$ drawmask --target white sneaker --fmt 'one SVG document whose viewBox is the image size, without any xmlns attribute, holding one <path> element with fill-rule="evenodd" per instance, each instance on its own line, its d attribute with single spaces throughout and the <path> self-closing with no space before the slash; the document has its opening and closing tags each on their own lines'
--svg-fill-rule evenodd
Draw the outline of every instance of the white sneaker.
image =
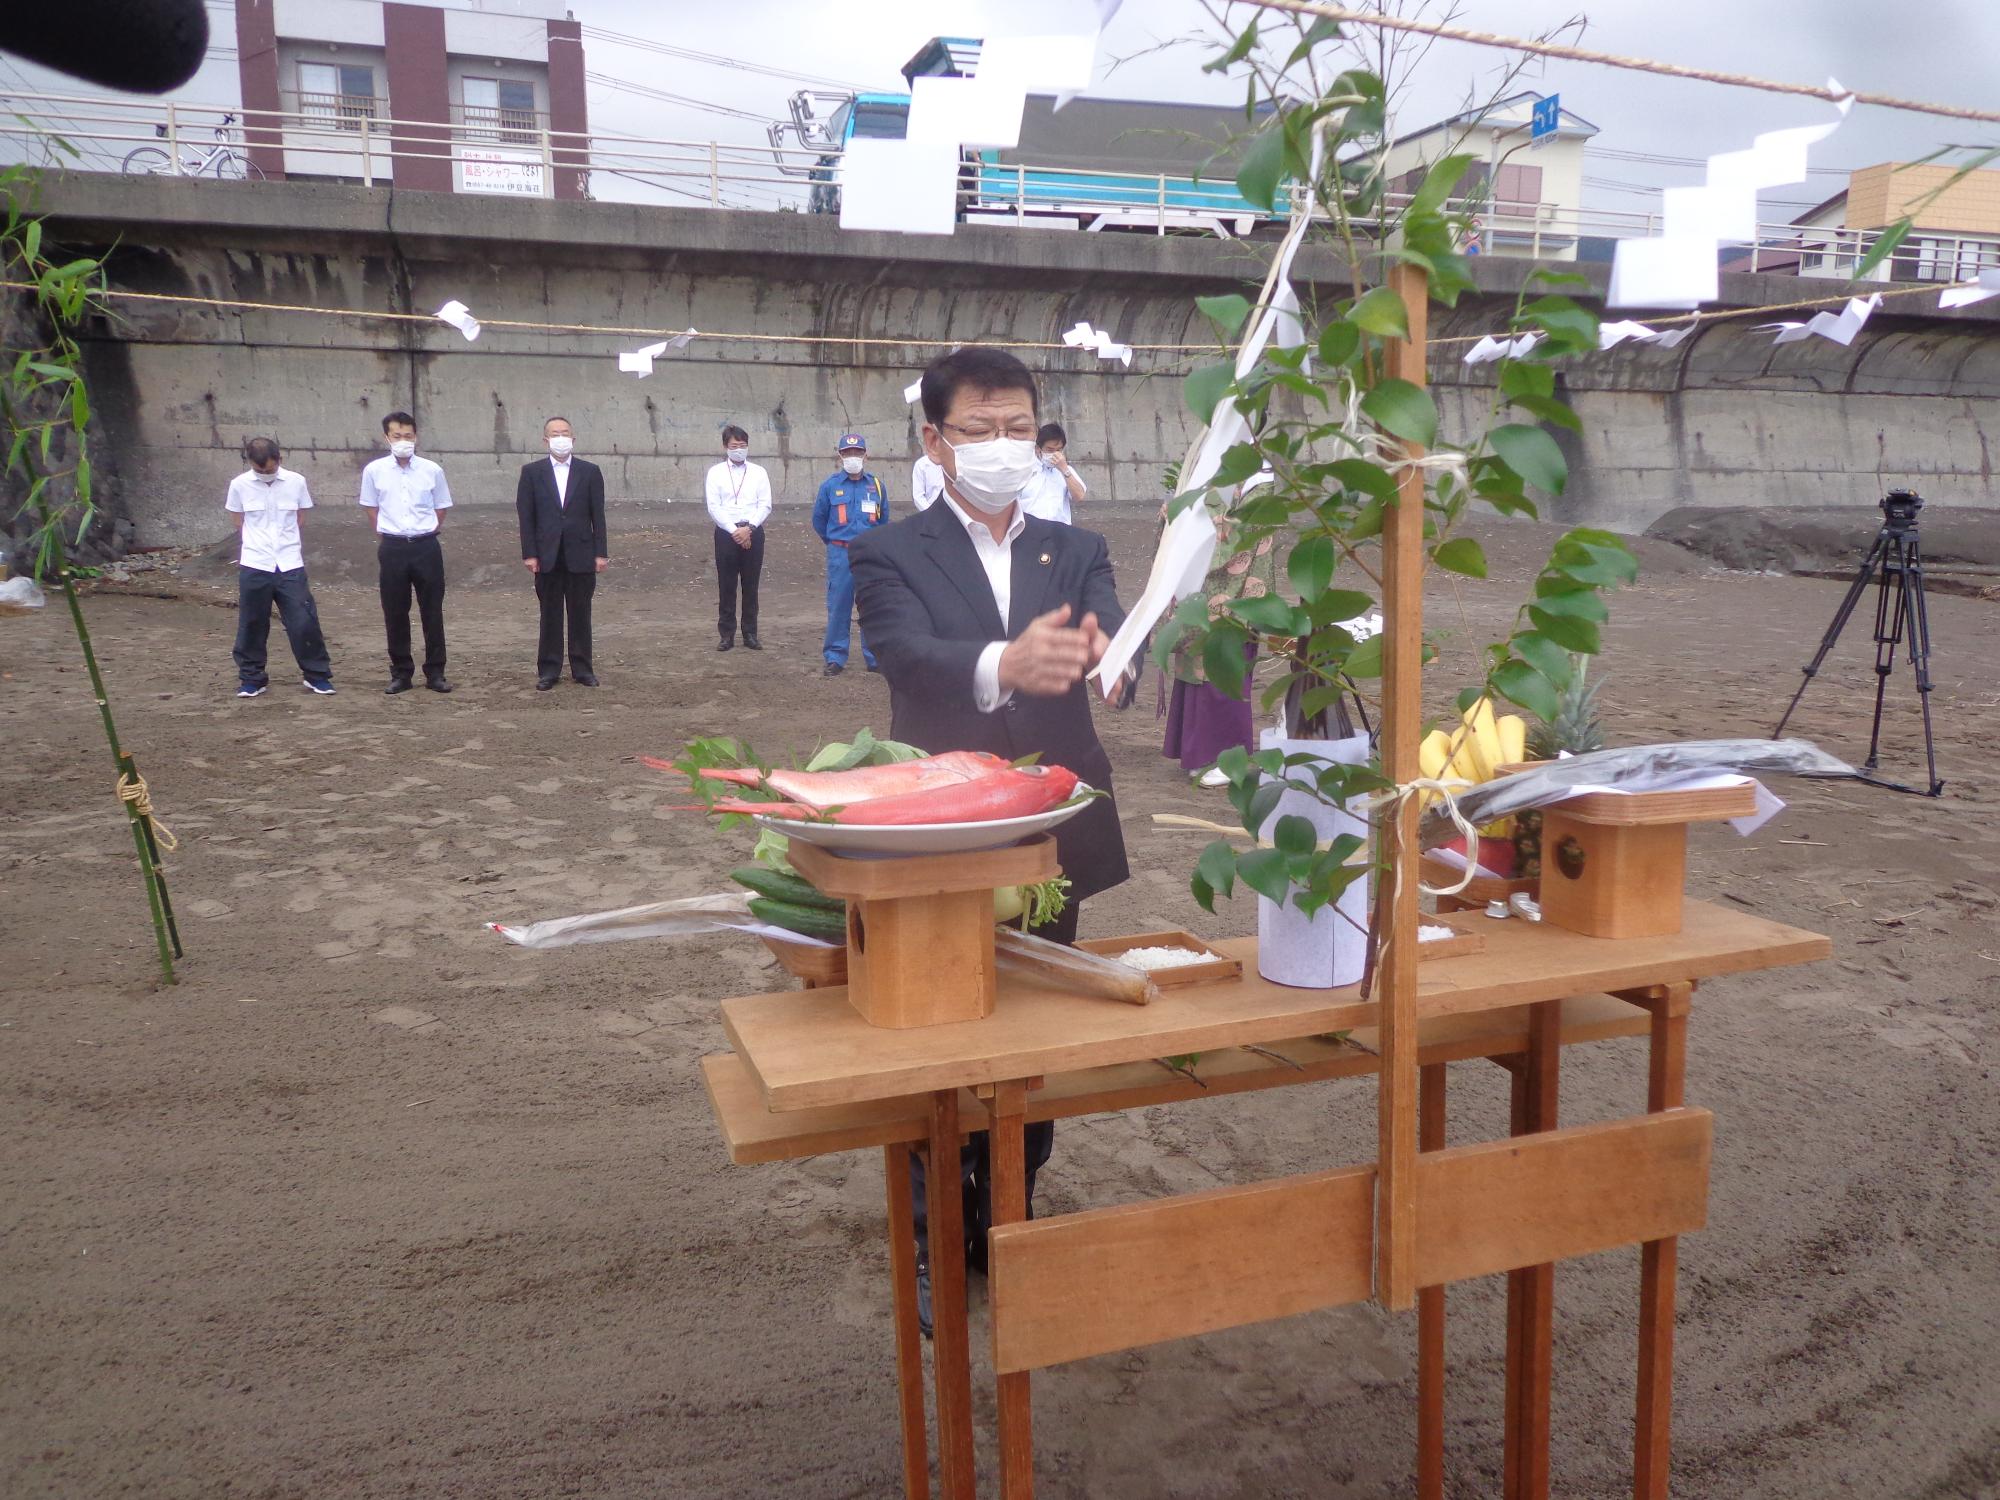
<svg viewBox="0 0 2000 1500">
<path fill-rule="evenodd" d="M 1217 789 L 1230 785 L 1230 777 L 1218 767 L 1213 767 L 1196 779 L 1196 785 L 1208 789 Z"/>
</svg>

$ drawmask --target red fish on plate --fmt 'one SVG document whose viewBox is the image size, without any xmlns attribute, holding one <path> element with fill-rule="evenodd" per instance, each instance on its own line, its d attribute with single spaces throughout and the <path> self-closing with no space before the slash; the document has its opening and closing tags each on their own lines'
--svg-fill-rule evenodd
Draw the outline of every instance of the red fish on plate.
<svg viewBox="0 0 2000 1500">
<path fill-rule="evenodd" d="M 859 768 L 843 772 L 711 770 L 700 773 L 704 778 L 766 788 L 783 794 L 785 801 L 761 802 L 729 797 L 714 802 L 712 811 L 856 825 L 909 826 L 986 822 L 1033 816 L 1061 805 L 1075 794 L 1079 782 L 1073 773 L 1061 767 L 1015 766 L 998 757 L 978 752 L 950 752 L 894 765 Z M 674 769 L 665 763 L 649 759 L 644 763 L 663 769 Z"/>
</svg>

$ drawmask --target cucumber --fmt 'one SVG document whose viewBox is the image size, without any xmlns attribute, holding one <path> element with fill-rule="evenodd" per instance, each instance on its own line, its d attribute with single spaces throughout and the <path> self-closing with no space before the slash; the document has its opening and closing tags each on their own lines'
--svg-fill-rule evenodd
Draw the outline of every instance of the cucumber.
<svg viewBox="0 0 2000 1500">
<path fill-rule="evenodd" d="M 844 943 L 847 929 L 844 911 L 830 911 L 824 907 L 804 905 L 761 897 L 753 897 L 749 903 L 749 911 L 761 920 L 797 933 L 837 944 Z"/>
<path fill-rule="evenodd" d="M 845 904 L 838 898 L 826 896 L 809 882 L 794 873 L 775 870 L 764 865 L 749 865 L 731 872 L 731 879 L 760 896 L 777 901 L 840 912 Z"/>
</svg>

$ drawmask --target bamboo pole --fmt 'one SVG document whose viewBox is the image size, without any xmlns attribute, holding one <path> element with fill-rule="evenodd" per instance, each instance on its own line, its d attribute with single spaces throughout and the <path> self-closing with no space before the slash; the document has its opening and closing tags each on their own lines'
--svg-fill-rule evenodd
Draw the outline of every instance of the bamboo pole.
<svg viewBox="0 0 2000 1500">
<path fill-rule="evenodd" d="M 1416 1007 L 1418 899 L 1417 802 L 1403 797 L 1386 810 L 1383 830 L 1389 841 L 1387 921 L 1381 933 L 1379 986 L 1381 1065 L 1378 1100 L 1378 1181 L 1375 1283 L 1377 1299 L 1390 1311 L 1415 1305 L 1415 1177 L 1418 1140 L 1418 1071 Z M 1382 534 L 1384 630 L 1381 753 L 1385 774 L 1400 787 L 1419 775 L 1423 539 L 1425 478 L 1421 470 L 1406 467 L 1399 476 L 1397 504 L 1387 510 Z M 1401 264 L 1390 271 L 1388 283 L 1402 299 L 1408 316 L 1409 338 L 1386 348 L 1385 375 L 1426 384 L 1427 278 L 1422 270 Z M 1409 457 L 1421 456 L 1416 444 L 1404 444 Z"/>
<path fill-rule="evenodd" d="M 48 528 L 56 550 L 56 574 L 64 593 L 116 771 L 117 785 L 136 784 L 139 776 L 133 759 L 122 750 L 101 671 L 77 593 L 64 541 L 42 501 L 37 506 L 44 526 Z M 135 850 L 145 884 L 163 983 L 176 983 L 173 960 L 182 954 L 150 816 L 121 796 L 135 844 Z"/>
</svg>

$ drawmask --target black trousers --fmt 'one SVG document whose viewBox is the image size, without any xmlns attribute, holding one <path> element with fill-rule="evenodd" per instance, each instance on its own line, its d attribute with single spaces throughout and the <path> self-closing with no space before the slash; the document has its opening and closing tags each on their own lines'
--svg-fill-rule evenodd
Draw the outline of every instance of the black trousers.
<svg viewBox="0 0 2000 1500">
<path fill-rule="evenodd" d="M 436 533 L 410 538 L 381 535 L 378 541 L 379 584 L 392 677 L 406 681 L 414 677 L 409 614 L 412 593 L 417 603 L 425 643 L 424 674 L 428 681 L 444 676 L 446 665 L 446 644 L 443 613 L 445 573 L 441 544 Z"/>
<path fill-rule="evenodd" d="M 273 572 L 239 566 L 239 618 L 233 654 L 243 685 L 267 686 L 267 644 L 271 613 L 274 603 L 287 635 L 293 655 L 304 677 L 323 681 L 331 678 L 330 658 L 304 568 Z"/>
<path fill-rule="evenodd" d="M 563 655 L 565 619 L 567 619 L 570 669 L 574 676 L 592 676 L 591 655 L 592 649 L 591 610 L 596 580 L 596 571 L 574 572 L 559 563 L 554 569 L 545 569 L 533 575 L 540 608 L 540 624 L 537 666 L 539 678 L 560 677 Z"/>
<path fill-rule="evenodd" d="M 986 1234 L 992 1223 L 992 1172 L 989 1133 L 974 1132 L 961 1149 L 959 1171 L 967 1249 L 983 1261 Z M 1025 1185 L 1028 1218 L 1034 1218 L 1033 1199 L 1038 1172 L 1052 1156 L 1055 1129 L 1053 1121 L 1030 1122 L 1024 1126 Z M 922 1158 L 911 1155 L 913 1220 L 919 1259 L 928 1262 L 926 1170 Z M 1054 922 L 1033 930 L 1035 934 L 1066 945 L 1075 942 L 1081 903 L 1072 902 Z"/>
<path fill-rule="evenodd" d="M 718 527 L 714 531 L 714 551 L 718 583 L 718 632 L 723 640 L 733 640 L 737 632 L 737 595 L 740 581 L 742 600 L 741 613 L 742 631 L 747 637 L 758 634 L 759 586 L 764 555 L 765 533 L 762 527 L 752 528 L 752 541 L 748 548 L 738 546 L 732 532 Z"/>
</svg>

